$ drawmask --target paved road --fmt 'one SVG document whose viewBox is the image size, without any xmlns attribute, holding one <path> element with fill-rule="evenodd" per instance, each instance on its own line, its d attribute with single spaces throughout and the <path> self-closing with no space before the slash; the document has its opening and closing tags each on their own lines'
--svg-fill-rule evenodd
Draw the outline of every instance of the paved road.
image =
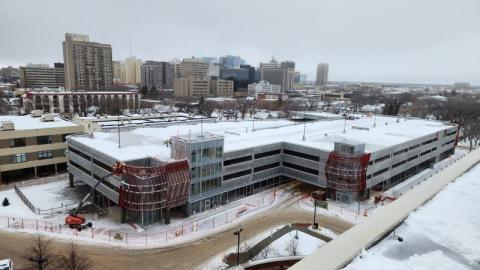
<svg viewBox="0 0 480 270">
<path fill-rule="evenodd" d="M 92 246 L 82 246 L 82 249 L 94 263 L 96 269 L 162 269 L 193 269 L 215 255 L 219 254 L 236 244 L 236 239 L 232 234 L 236 228 L 229 228 L 223 232 L 179 247 L 167 249 L 133 250 Z M 245 220 L 239 224 L 243 229 L 242 238 L 249 238 L 272 227 L 292 222 L 311 222 L 312 214 L 298 207 L 296 203 L 300 197 L 296 196 L 273 209 Z M 25 248 L 32 236 L 27 234 L 0 232 L 0 257 L 12 257 L 18 267 L 23 265 Z M 349 229 L 353 225 L 337 218 L 319 215 L 320 226 L 328 228 L 337 233 L 341 233 Z M 61 250 L 66 247 L 66 242 L 54 240 L 51 244 L 55 250 Z"/>
</svg>

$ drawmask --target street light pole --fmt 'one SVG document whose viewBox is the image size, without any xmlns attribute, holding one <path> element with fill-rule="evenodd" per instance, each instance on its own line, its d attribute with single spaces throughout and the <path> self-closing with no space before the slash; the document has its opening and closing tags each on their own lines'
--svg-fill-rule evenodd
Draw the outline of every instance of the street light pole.
<svg viewBox="0 0 480 270">
<path fill-rule="evenodd" d="M 316 210 L 317 208 L 316 203 L 316 199 L 312 200 L 314 201 L 314 209 L 313 224 L 313 229 L 318 229 L 318 224 L 316 222 Z"/>
<path fill-rule="evenodd" d="M 240 260 L 240 235 L 243 230 L 241 227 L 240 229 L 233 232 L 233 234 L 237 236 L 237 249 L 236 264 L 238 267 Z"/>
<path fill-rule="evenodd" d="M 305 135 L 306 131 L 306 115 L 304 111 L 304 125 L 303 136 L 302 141 L 305 141 L 306 139 L 306 133 Z"/>
</svg>

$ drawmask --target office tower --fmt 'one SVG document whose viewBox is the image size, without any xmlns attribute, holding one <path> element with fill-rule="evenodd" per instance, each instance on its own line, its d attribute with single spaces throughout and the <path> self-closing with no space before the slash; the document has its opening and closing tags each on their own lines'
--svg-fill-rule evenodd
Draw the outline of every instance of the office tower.
<svg viewBox="0 0 480 270">
<path fill-rule="evenodd" d="M 65 79 L 64 68 L 61 63 L 55 63 L 53 68 L 46 65 L 36 65 L 30 64 L 23 67 L 19 67 L 20 82 L 21 88 L 41 88 L 45 87 L 52 88 L 64 87 L 65 83 Z"/>
<path fill-rule="evenodd" d="M 219 64 L 224 67 L 227 68 L 233 68 L 238 67 L 245 64 L 245 61 L 241 58 L 238 56 L 227 55 L 219 58 Z"/>
<path fill-rule="evenodd" d="M 218 64 L 218 62 L 217 57 L 202 57 L 201 60 L 206 63 L 211 64 Z"/>
<path fill-rule="evenodd" d="M 175 77 L 174 74 L 174 65 L 168 62 L 151 61 L 147 61 L 142 64 L 141 69 L 141 86 L 147 86 L 148 90 L 154 87 L 157 89 L 173 89 L 173 81 Z"/>
<path fill-rule="evenodd" d="M 179 65 L 179 74 L 181 78 L 185 78 L 189 77 L 198 79 L 202 79 L 206 78 L 209 70 L 209 65 L 198 58 L 185 58 Z"/>
<path fill-rule="evenodd" d="M 94 42 L 90 42 L 88 35 L 80 35 L 68 33 L 65 36 L 65 40 L 63 43 L 63 47 L 65 70 L 65 85 L 68 90 L 102 90 L 111 88 L 113 81 L 112 48 L 110 44 L 102 44 Z"/>
<path fill-rule="evenodd" d="M 260 67 L 262 74 L 261 79 L 275 85 L 281 85 L 281 91 L 283 92 L 295 89 L 294 88 L 295 64 L 293 61 L 285 61 L 280 64 L 273 58 L 269 63 L 261 63 Z"/>
<path fill-rule="evenodd" d="M 326 85 L 328 81 L 328 71 L 329 65 L 326 63 L 319 63 L 317 66 L 316 87 L 317 86 L 326 86 Z"/>
</svg>

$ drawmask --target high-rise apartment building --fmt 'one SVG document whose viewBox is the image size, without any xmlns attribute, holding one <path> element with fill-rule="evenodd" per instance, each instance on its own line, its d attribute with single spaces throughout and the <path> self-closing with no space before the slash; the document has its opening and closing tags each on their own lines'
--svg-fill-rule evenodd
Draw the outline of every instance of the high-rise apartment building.
<svg viewBox="0 0 480 270">
<path fill-rule="evenodd" d="M 142 64 L 141 69 L 141 85 L 145 86 L 149 89 L 154 87 L 157 89 L 173 89 L 173 81 L 175 77 L 174 72 L 174 67 L 172 63 L 166 62 L 151 61 L 147 61 Z"/>
<path fill-rule="evenodd" d="M 65 70 L 65 85 L 68 90 L 102 90 L 111 88 L 113 81 L 112 49 L 110 44 L 102 44 L 94 42 L 90 42 L 88 35 L 80 35 L 68 33 L 65 36 L 65 40 L 63 43 L 63 47 Z"/>
<path fill-rule="evenodd" d="M 205 62 L 198 58 L 185 58 L 179 65 L 179 74 L 181 78 L 185 78 L 189 77 L 199 79 L 203 79 L 208 76 L 207 75 L 209 71 L 209 64 Z"/>
<path fill-rule="evenodd" d="M 326 85 L 328 81 L 328 73 L 329 65 L 326 63 L 319 63 L 317 66 L 317 72 L 316 81 L 315 85 L 318 86 L 326 86 Z"/>
<path fill-rule="evenodd" d="M 52 88 L 64 87 L 65 83 L 65 79 L 64 68 L 62 63 L 55 63 L 54 67 L 50 67 L 47 65 L 34 65 L 30 64 L 23 67 L 19 67 L 20 82 L 21 88 L 41 88 L 45 87 Z"/>
<path fill-rule="evenodd" d="M 122 67 L 121 68 L 122 63 L 119 61 L 112 61 L 113 71 L 113 82 L 118 83 L 122 82 L 121 81 L 121 77 Z"/>
<path fill-rule="evenodd" d="M 141 60 L 136 58 L 137 57 L 133 56 L 131 57 L 127 57 L 123 63 L 121 63 L 121 82 L 125 83 L 140 84 L 141 82 Z"/>
</svg>

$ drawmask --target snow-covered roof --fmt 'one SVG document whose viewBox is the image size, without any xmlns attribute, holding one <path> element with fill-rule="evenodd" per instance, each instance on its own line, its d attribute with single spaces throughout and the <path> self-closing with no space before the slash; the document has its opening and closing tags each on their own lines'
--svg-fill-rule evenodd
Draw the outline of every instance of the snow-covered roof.
<svg viewBox="0 0 480 270">
<path fill-rule="evenodd" d="M 4 115 L 0 117 L 0 122 L 6 121 L 10 121 L 14 123 L 15 130 L 28 130 L 35 129 L 52 128 L 67 127 L 71 127 L 78 126 L 77 124 L 62 119 L 58 117 L 54 117 L 54 121 L 48 121 L 44 122 L 40 120 L 40 117 L 33 117 L 30 115 L 24 115 L 20 116 L 16 115 Z"/>
<path fill-rule="evenodd" d="M 306 140 L 302 141 L 304 124 L 286 120 L 259 120 L 229 121 L 213 123 L 203 123 L 203 131 L 224 136 L 224 152 L 234 151 L 262 145 L 280 142 L 287 142 L 327 151 L 333 151 L 335 141 L 352 140 L 365 143 L 367 152 L 371 152 L 386 148 L 409 140 L 437 132 L 450 126 L 440 122 L 415 119 L 403 120 L 397 123 L 397 117 L 390 117 L 376 116 L 376 127 L 373 127 L 374 117 L 364 117 L 354 120 L 347 120 L 346 133 L 343 133 L 345 121 L 339 120 L 310 122 L 306 124 Z M 165 143 L 170 137 L 188 134 L 197 134 L 201 132 L 201 124 L 186 124 L 163 127 L 150 127 L 140 128 L 120 133 L 122 147 L 118 148 L 118 135 L 114 132 L 110 133 L 100 132 L 93 133 L 93 138 L 85 136 L 73 136 L 71 139 L 103 152 L 115 159 L 124 161 L 149 157 L 156 157 L 162 160 L 170 160 L 170 150 Z M 352 129 L 352 126 L 363 127 L 368 127 L 369 130 Z M 255 131 L 251 132 L 254 126 Z"/>
</svg>

